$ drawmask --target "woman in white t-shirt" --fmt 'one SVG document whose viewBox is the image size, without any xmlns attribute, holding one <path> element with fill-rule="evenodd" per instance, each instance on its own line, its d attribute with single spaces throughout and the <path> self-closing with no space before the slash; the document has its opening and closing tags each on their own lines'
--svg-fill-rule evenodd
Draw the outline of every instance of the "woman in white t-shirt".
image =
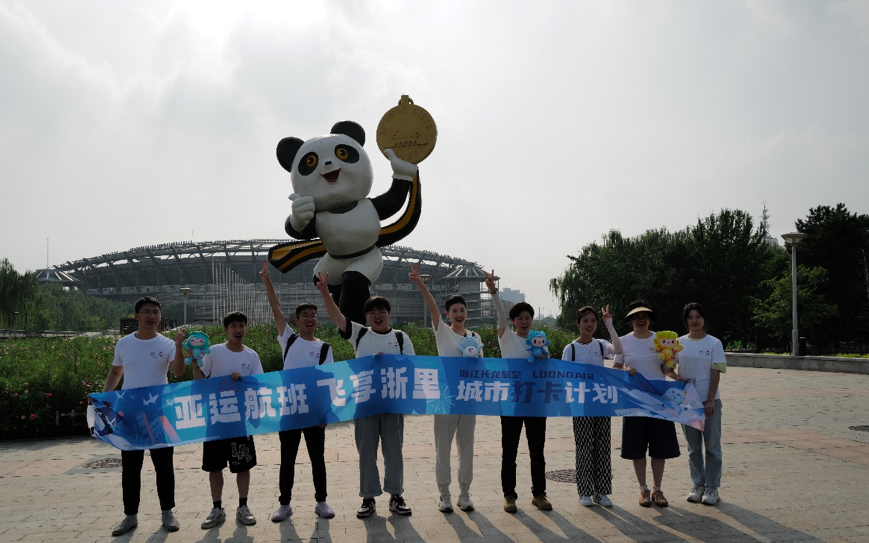
<svg viewBox="0 0 869 543">
<path fill-rule="evenodd" d="M 682 316 L 689 333 L 679 339 L 684 349 L 675 356 L 679 376 L 684 379 L 693 381 L 696 389 L 704 403 L 706 419 L 704 431 L 683 425 L 683 430 L 687 443 L 689 464 L 693 487 L 686 499 L 690 502 L 701 502 L 707 505 L 716 505 L 719 501 L 718 489 L 722 471 L 721 416 L 722 404 L 718 388 L 721 374 L 726 372 L 726 359 L 721 341 L 705 332 L 706 315 L 702 305 L 695 303 L 688 303 L 684 308 Z M 706 449 L 704 466 L 703 444 Z"/>
<path fill-rule="evenodd" d="M 612 492 L 611 446 L 611 417 L 573 417 L 573 426 L 576 450 L 576 465 L 577 487 L 581 505 L 589 507 L 595 503 L 607 507 L 612 507 L 612 502 L 608 497 Z M 621 342 L 614 327 L 608 305 L 603 311 L 603 320 L 613 342 L 594 338 L 598 323 L 598 314 L 590 305 L 577 310 L 576 321 L 580 336 L 563 350 L 561 360 L 590 364 L 603 367 L 607 355 L 623 354 Z"/>
<path fill-rule="evenodd" d="M 640 491 L 639 504 L 644 507 L 651 507 L 652 503 L 665 508 L 669 504 L 662 491 L 662 482 L 666 459 L 681 456 L 673 422 L 656 418 L 639 416 L 623 417 L 621 457 L 632 460 Z M 648 380 L 665 380 L 667 376 L 679 379 L 672 369 L 665 369 L 654 347 L 654 333 L 649 328 L 655 314 L 645 302 L 638 301 L 630 304 L 625 320 L 631 323 L 633 332 L 621 337 L 624 354 L 615 356 L 614 368 L 623 368 L 632 375 L 639 373 Z M 654 486 L 651 492 L 646 485 L 646 459 L 647 449 L 651 462 Z"/>
</svg>

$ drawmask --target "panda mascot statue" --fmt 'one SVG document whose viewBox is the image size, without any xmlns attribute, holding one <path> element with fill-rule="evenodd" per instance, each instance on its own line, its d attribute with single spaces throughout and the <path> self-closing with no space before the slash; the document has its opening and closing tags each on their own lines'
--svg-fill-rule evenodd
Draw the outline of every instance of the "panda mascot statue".
<svg viewBox="0 0 869 543">
<path fill-rule="evenodd" d="M 398 159 L 390 148 L 385 151 L 393 171 L 393 180 L 388 192 L 372 198 L 368 198 L 373 182 L 373 171 L 369 157 L 364 149 L 365 133 L 360 125 L 351 121 L 340 121 L 332 127 L 330 134 L 312 138 L 306 141 L 294 137 L 282 138 L 277 147 L 277 158 L 282 167 L 290 173 L 293 190 L 291 212 L 285 222 L 285 231 L 293 238 L 306 241 L 281 244 L 271 248 L 268 259 L 274 267 L 285 273 L 308 259 L 321 257 L 314 271 L 314 282 L 318 282 L 318 274 L 328 275 L 329 291 L 344 315 L 353 321 L 364 324 L 363 305 L 370 295 L 369 287 L 378 277 L 383 267 L 382 255 L 379 248 L 396 242 L 405 237 L 415 228 L 421 214 L 421 190 L 417 165 Z M 380 223 L 402 210 L 406 201 L 407 208 L 394 223 L 384 227 Z"/>
</svg>

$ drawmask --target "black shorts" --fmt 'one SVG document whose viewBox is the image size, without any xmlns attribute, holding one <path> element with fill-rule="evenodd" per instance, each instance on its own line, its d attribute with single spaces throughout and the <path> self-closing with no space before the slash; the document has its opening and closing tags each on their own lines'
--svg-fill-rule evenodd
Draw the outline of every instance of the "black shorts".
<svg viewBox="0 0 869 543">
<path fill-rule="evenodd" d="M 257 464 L 254 441 L 252 436 L 238 437 L 204 442 L 202 469 L 207 472 L 214 472 L 223 471 L 228 463 L 231 473 L 239 473 L 249 470 Z"/>
<path fill-rule="evenodd" d="M 648 455 L 653 458 L 664 459 L 680 457 L 680 451 L 673 422 L 656 418 L 635 416 L 637 417 L 623 417 L 623 423 L 621 449 L 621 457 L 625 459 L 645 459 L 648 448 Z"/>
</svg>

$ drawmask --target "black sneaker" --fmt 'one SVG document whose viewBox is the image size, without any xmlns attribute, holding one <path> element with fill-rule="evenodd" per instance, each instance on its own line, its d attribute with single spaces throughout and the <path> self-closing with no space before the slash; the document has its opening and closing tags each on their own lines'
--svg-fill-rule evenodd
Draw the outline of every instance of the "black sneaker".
<svg viewBox="0 0 869 543">
<path fill-rule="evenodd" d="M 376 511 L 375 498 L 364 498 L 361 506 L 357 511 L 357 518 L 365 518 L 369 516 Z"/>
<path fill-rule="evenodd" d="M 412 515 L 412 511 L 410 507 L 406 505 L 405 501 L 401 495 L 392 495 L 389 504 L 389 510 L 403 516 L 408 516 Z"/>
</svg>

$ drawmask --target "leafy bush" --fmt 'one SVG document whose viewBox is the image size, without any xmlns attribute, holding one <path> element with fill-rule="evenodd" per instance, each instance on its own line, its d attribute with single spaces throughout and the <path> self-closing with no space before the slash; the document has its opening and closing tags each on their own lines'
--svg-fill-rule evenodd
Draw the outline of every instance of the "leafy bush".
<svg viewBox="0 0 869 543">
<path fill-rule="evenodd" d="M 833 357 L 846 358 L 869 358 L 869 354 L 849 353 L 839 353 L 832 356 L 835 356 Z"/>
<path fill-rule="evenodd" d="M 0 414 L 0 440 L 34 437 L 86 434 L 87 393 L 101 391 L 114 357 L 114 346 L 118 338 L 113 336 L 97 337 L 51 338 L 27 338 L 0 342 Z M 282 369 L 282 357 L 275 324 L 252 325 L 244 343 L 259 353 L 265 372 Z M 438 355 L 432 330 L 408 323 L 402 323 L 395 326 L 409 334 L 418 355 Z M 324 326 L 318 331 L 317 336 L 332 345 L 336 361 L 353 359 L 353 349 L 349 342 L 342 339 L 334 326 Z M 489 358 L 501 357 L 495 326 L 477 330 L 483 343 L 485 356 Z M 550 351 L 557 358 L 573 336 L 553 328 L 543 327 L 551 342 Z M 226 334 L 220 325 L 197 328 L 208 334 L 213 344 L 225 342 Z M 181 378 L 169 372 L 169 383 L 191 379 L 189 370 Z M 166 332 L 167 337 L 174 337 L 173 332 Z"/>
</svg>

